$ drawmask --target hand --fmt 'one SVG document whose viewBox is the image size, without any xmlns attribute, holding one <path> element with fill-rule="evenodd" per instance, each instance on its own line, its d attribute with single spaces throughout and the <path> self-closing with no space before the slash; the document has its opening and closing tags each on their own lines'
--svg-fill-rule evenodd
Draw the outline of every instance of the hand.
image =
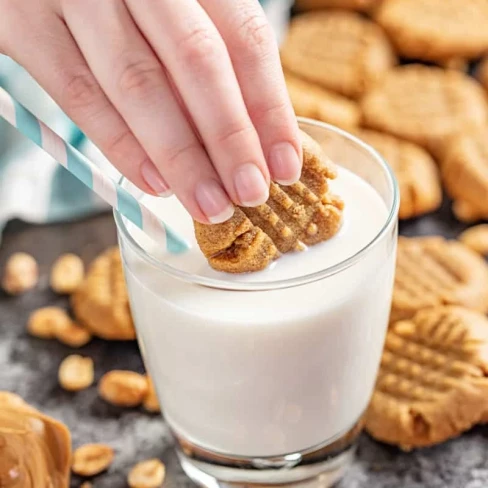
<svg viewBox="0 0 488 488">
<path fill-rule="evenodd" d="M 301 151 L 297 124 L 286 90 L 275 40 L 257 0 L 0 0 L 0 51 L 23 65 L 124 175 L 144 191 L 163 196 L 174 192 L 194 218 L 203 223 L 217 223 L 227 219 L 234 213 L 231 201 L 239 205 L 254 206 L 265 202 L 268 196 L 270 177 L 279 183 L 290 184 L 298 180 L 301 168 Z"/>
</svg>

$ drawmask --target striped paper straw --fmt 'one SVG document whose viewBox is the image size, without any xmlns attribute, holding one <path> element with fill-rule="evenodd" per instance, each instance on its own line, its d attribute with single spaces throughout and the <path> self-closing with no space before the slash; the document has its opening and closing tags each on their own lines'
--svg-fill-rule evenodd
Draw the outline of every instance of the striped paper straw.
<svg viewBox="0 0 488 488">
<path fill-rule="evenodd" d="M 187 242 L 176 234 L 173 230 L 144 205 L 137 201 L 135 197 L 104 173 L 75 148 L 69 144 L 37 118 L 0 86 L 0 115 L 15 128 L 51 156 L 84 184 L 98 195 L 116 210 L 152 238 L 159 244 L 165 243 L 168 252 L 175 254 L 181 253 L 188 250 L 189 246 Z"/>
</svg>

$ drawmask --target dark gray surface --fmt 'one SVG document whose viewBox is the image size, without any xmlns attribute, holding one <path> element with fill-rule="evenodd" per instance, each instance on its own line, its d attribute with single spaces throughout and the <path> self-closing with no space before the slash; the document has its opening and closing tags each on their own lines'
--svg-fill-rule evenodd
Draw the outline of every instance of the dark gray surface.
<svg viewBox="0 0 488 488">
<path fill-rule="evenodd" d="M 160 418 L 138 410 L 124 410 L 108 406 L 97 397 L 96 387 L 74 394 L 65 392 L 57 386 L 57 368 L 62 359 L 73 350 L 53 341 L 42 341 L 29 337 L 25 332 L 25 323 L 30 312 L 39 307 L 51 304 L 67 306 L 67 300 L 54 295 L 48 288 L 48 271 L 54 259 L 64 252 L 76 252 L 87 262 L 107 247 L 115 243 L 115 232 L 111 215 L 104 215 L 71 225 L 31 226 L 12 224 L 7 228 L 0 251 L 0 271 L 7 256 L 16 251 L 28 251 L 37 258 L 41 267 L 41 282 L 37 289 L 18 298 L 11 298 L 0 294 L 0 388 L 16 392 L 43 411 L 66 422 L 72 431 L 74 447 L 89 442 L 108 442 L 116 449 L 116 460 L 108 472 L 96 478 L 94 488 L 124 488 L 127 472 L 136 461 L 150 457 L 160 457 L 167 465 L 166 487 L 188 487 L 193 485 L 183 474 L 172 449 L 168 429 Z M 434 448 L 407 454 L 375 442 L 365 435 L 361 439 L 357 461 L 340 488 L 488 488 L 488 428 L 479 427 L 459 438 Z M 109 343 L 96 340 L 79 351 L 95 359 L 97 380 L 105 371 L 116 368 L 143 370 L 141 359 L 135 343 Z M 446 206 L 435 215 L 401 225 L 401 232 L 409 235 L 439 233 L 454 238 L 464 227 L 456 222 Z M 81 480 L 74 477 L 71 487 L 79 487 Z"/>
</svg>

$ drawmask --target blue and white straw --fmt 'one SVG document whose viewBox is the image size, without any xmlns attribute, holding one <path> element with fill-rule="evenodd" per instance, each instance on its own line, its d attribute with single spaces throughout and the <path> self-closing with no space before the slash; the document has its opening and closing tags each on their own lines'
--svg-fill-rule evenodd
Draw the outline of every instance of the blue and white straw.
<svg viewBox="0 0 488 488">
<path fill-rule="evenodd" d="M 59 163 L 121 214 L 161 245 L 165 244 L 168 251 L 173 254 L 182 253 L 188 249 L 189 245 L 151 211 L 127 191 L 105 174 L 94 164 L 75 148 L 66 142 L 57 134 L 36 117 L 0 86 L 0 115 L 9 123 L 25 136 L 50 155 Z"/>
</svg>

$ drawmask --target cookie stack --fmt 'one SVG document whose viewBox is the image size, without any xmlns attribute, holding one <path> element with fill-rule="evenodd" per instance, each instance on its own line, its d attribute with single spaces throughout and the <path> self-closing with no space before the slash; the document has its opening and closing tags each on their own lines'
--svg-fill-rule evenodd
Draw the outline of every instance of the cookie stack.
<svg viewBox="0 0 488 488">
<path fill-rule="evenodd" d="M 288 35 L 281 48 L 282 62 L 292 102 L 297 115 L 318 119 L 344 128 L 377 149 L 391 165 L 398 179 L 401 194 L 400 219 L 411 219 L 436 210 L 441 206 L 443 188 L 452 200 L 453 214 L 464 223 L 488 219 L 488 3 L 484 0 L 451 1 L 431 0 L 296 0 L 296 16 L 292 19 Z M 481 255 L 488 255 L 488 228 L 486 224 L 468 229 L 457 242 L 438 237 L 400 238 L 390 323 L 375 391 L 366 418 L 366 429 L 376 439 L 408 449 L 433 445 L 458 435 L 475 425 L 488 421 L 488 293 L 488 265 Z"/>
<path fill-rule="evenodd" d="M 459 219 L 469 222 L 488 218 L 488 152 L 486 138 L 488 134 L 488 60 L 478 61 L 488 50 L 488 4 L 483 0 L 460 2 L 440 0 L 296 0 L 296 15 L 281 48 L 282 62 L 292 101 L 297 115 L 322 120 L 355 133 L 382 153 L 394 168 L 400 185 L 401 195 L 400 219 L 414 218 L 438 209 L 442 199 L 442 182 L 453 203 L 453 210 Z M 476 79 L 466 72 L 476 65 Z"/>
</svg>

